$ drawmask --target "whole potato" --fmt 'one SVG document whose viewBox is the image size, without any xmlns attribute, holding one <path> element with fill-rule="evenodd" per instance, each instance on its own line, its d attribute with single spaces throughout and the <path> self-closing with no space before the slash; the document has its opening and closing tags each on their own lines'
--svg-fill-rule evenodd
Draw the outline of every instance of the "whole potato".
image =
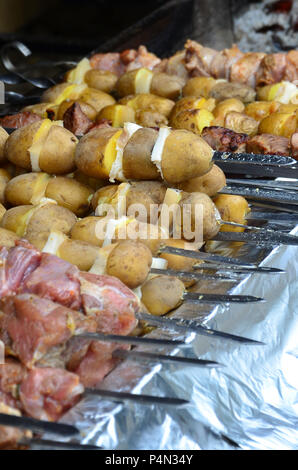
<svg viewBox="0 0 298 470">
<path fill-rule="evenodd" d="M 30 216 L 29 220 L 27 220 L 27 224 L 24 235 L 27 240 L 40 250 L 42 250 L 52 230 L 60 231 L 66 235 L 70 234 L 72 228 L 75 224 L 77 220 L 76 216 L 72 212 L 65 208 L 53 203 L 49 203 L 41 206 L 36 206 Z"/>
<path fill-rule="evenodd" d="M 160 316 L 164 315 L 182 304 L 183 300 L 183 296 L 185 289 L 183 282 L 176 277 L 159 275 L 147 280 L 141 289 L 142 291 L 142 296 L 141 301 L 152 315 Z"/>
<path fill-rule="evenodd" d="M 7 183 L 5 190 L 5 198 L 8 203 L 13 206 L 25 205 L 32 204 L 34 205 L 39 203 L 41 199 L 45 196 L 45 191 L 50 179 L 49 175 L 45 173 L 40 173 L 28 173 L 16 176 Z"/>
<path fill-rule="evenodd" d="M 152 71 L 144 67 L 131 70 L 124 73 L 120 76 L 116 85 L 116 91 L 119 97 L 124 97 L 130 95 L 136 94 L 143 93 L 143 94 L 150 93 L 151 84 L 153 75 Z"/>
<path fill-rule="evenodd" d="M 121 99 L 118 103 L 126 105 L 132 107 L 135 111 L 142 110 L 140 109 L 159 113 L 169 118 L 169 116 L 175 103 L 171 100 L 152 94 L 148 93 L 144 94 L 143 92 L 139 94 L 126 96 L 126 97 Z"/>
<path fill-rule="evenodd" d="M 201 97 L 208 98 L 209 98 L 211 89 L 216 85 L 217 81 L 212 77 L 194 77 L 189 79 L 183 88 L 183 96 Z"/>
<path fill-rule="evenodd" d="M 96 227 L 98 223 L 102 218 L 94 216 L 89 216 L 77 221 L 72 228 L 70 235 L 72 239 L 86 242 L 98 247 L 101 247 L 103 243 L 103 238 L 99 238 L 96 233 Z"/>
<path fill-rule="evenodd" d="M 226 184 L 226 178 L 224 173 L 221 168 L 214 164 L 208 173 L 202 176 L 190 179 L 186 182 L 180 183 L 179 188 L 186 192 L 199 192 L 204 193 L 211 197 L 215 196 L 217 192 L 221 190 Z"/>
<path fill-rule="evenodd" d="M 261 120 L 259 125 L 258 130 L 259 134 L 266 133 L 285 137 L 290 138 L 295 131 L 297 126 L 297 118 L 296 114 L 275 112 Z"/>
<path fill-rule="evenodd" d="M 170 184 L 175 184 L 189 179 L 193 177 L 200 176 L 206 173 L 210 170 L 212 163 L 211 163 L 213 152 L 210 146 L 200 137 L 186 130 L 179 129 L 171 131 L 165 142 L 162 154 L 161 166 L 164 179 Z"/>
<path fill-rule="evenodd" d="M 1 165 L 5 160 L 4 151 L 5 144 L 9 136 L 9 135 L 0 125 L 0 161 Z"/>
<path fill-rule="evenodd" d="M 99 253 L 99 248 L 91 244 L 84 241 L 71 239 L 67 239 L 59 246 L 57 256 L 70 263 L 75 265 L 82 271 L 89 271 L 93 264 L 94 264 L 95 260 Z"/>
<path fill-rule="evenodd" d="M 254 89 L 249 86 L 239 83 L 233 83 L 224 81 L 220 81 L 214 85 L 210 91 L 210 97 L 212 97 L 218 101 L 222 101 L 230 98 L 234 98 L 238 99 L 244 103 L 248 103 L 255 100 L 256 93 Z"/>
<path fill-rule="evenodd" d="M 221 219 L 225 221 L 233 222 L 242 224 L 246 224 L 246 216 L 250 211 L 248 203 L 244 197 L 235 195 L 220 194 L 213 200 L 221 216 Z M 220 229 L 221 231 L 242 232 L 246 229 L 239 227 L 235 227 L 228 225 L 223 224 Z"/>
<path fill-rule="evenodd" d="M 186 206 L 184 215 L 182 211 L 181 223 L 182 221 L 182 235 L 189 240 L 190 235 L 186 237 L 187 225 L 190 225 L 191 233 L 199 235 L 198 229 L 202 232 L 203 240 L 207 240 L 212 238 L 219 232 L 220 228 L 219 214 L 215 205 L 211 199 L 205 193 L 194 192 L 189 194 L 185 192 L 179 204 L 183 212 L 183 206 Z M 196 213 L 196 205 L 200 210 Z M 190 219 L 188 224 L 186 218 Z"/>
<path fill-rule="evenodd" d="M 166 73 L 158 73 L 154 73 L 152 78 L 150 92 L 153 94 L 172 100 L 174 100 L 180 97 L 182 92 L 182 89 L 186 81 L 183 78 L 176 75 L 170 75 Z"/>
<path fill-rule="evenodd" d="M 148 128 L 143 128 L 136 131 L 129 140 L 124 149 L 123 154 L 123 163 L 122 161 L 124 175 L 127 179 L 154 180 L 160 178 L 157 168 L 151 160 L 151 155 L 153 148 L 158 136 L 158 132 L 156 130 Z"/>
<path fill-rule="evenodd" d="M 79 96 L 80 100 L 84 102 L 96 110 L 98 114 L 104 107 L 115 104 L 116 100 L 110 95 L 100 90 L 95 89 L 91 88 L 86 88 Z"/>
<path fill-rule="evenodd" d="M 113 164 L 116 158 L 117 151 L 116 148 L 118 136 L 119 138 L 123 130 L 111 128 L 103 128 L 99 129 L 95 129 L 89 132 L 81 138 L 77 146 L 75 154 L 75 162 L 79 170 L 86 175 L 94 178 L 103 179 L 108 179 Z"/>
<path fill-rule="evenodd" d="M 0 228 L 0 245 L 1 247 L 4 246 L 8 248 L 15 246 L 15 242 L 20 239 L 13 231 L 8 230 L 4 228 Z M 1 221 L 1 217 L 0 219 Z"/>
<path fill-rule="evenodd" d="M 114 276 L 121 280 L 126 285 L 130 288 L 133 289 L 143 284 L 149 274 L 152 262 L 152 254 L 148 247 L 139 241 L 123 240 L 124 241 L 119 241 L 108 257 L 106 268 L 106 273 L 109 275 Z"/>
<path fill-rule="evenodd" d="M 16 233 L 19 237 L 23 237 L 26 231 L 27 227 L 27 223 L 31 214 L 34 209 L 34 205 L 22 205 L 7 210 L 3 216 L 1 222 L 1 226 L 5 229 Z"/>
<path fill-rule="evenodd" d="M 113 127 L 119 128 L 124 126 L 124 122 L 135 122 L 135 111 L 130 107 L 125 105 L 115 104 L 104 107 L 97 116 L 96 121 L 97 122 L 102 119 L 106 119 L 111 121 Z"/>
<path fill-rule="evenodd" d="M 200 135 L 205 127 L 209 127 L 213 122 L 214 118 L 213 114 L 209 111 L 205 109 L 194 109 L 182 111 L 173 118 L 170 122 L 172 127 L 176 129 L 185 129 L 195 133 L 196 134 Z"/>
<path fill-rule="evenodd" d="M 91 69 L 85 73 L 84 78 L 85 83 L 87 83 L 88 87 L 95 89 L 100 90 L 106 93 L 111 93 L 115 88 L 118 79 L 117 75 L 109 71 L 103 70 Z"/>
<path fill-rule="evenodd" d="M 59 205 L 68 209 L 78 216 L 81 217 L 85 215 L 89 212 L 91 204 L 91 200 L 94 192 L 91 188 L 80 183 L 74 179 L 63 177 L 54 177 L 49 180 L 45 192 L 45 196 L 55 200 Z"/>
<path fill-rule="evenodd" d="M 9 137 L 6 142 L 4 152 L 6 158 L 11 162 L 18 166 L 27 170 L 32 171 L 32 166 L 35 165 L 34 171 L 43 171 L 50 174 L 64 174 L 70 172 L 74 169 L 74 153 L 78 140 L 70 131 L 48 120 L 45 120 L 36 122 L 15 130 Z M 35 160 L 32 155 L 34 146 L 36 150 Z"/>
</svg>

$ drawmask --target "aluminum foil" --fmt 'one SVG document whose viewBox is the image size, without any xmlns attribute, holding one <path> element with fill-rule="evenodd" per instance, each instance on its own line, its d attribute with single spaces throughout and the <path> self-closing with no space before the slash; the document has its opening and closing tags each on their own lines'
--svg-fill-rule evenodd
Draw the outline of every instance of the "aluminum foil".
<svg viewBox="0 0 298 470">
<path fill-rule="evenodd" d="M 266 275 L 254 274 L 243 277 L 241 281 L 200 284 L 201 291 L 230 292 L 264 297 L 268 302 L 260 304 L 228 304 L 209 309 L 204 305 L 197 307 L 185 304 L 172 315 L 178 317 L 201 319 L 205 325 L 223 331 L 248 337 L 264 342 L 262 346 L 252 346 L 190 334 L 186 338 L 192 343 L 178 351 L 160 348 L 159 352 L 177 354 L 187 357 L 197 357 L 219 361 L 224 367 L 210 369 L 184 366 L 143 364 L 128 360 L 124 361 L 100 383 L 100 388 L 183 398 L 189 400 L 189 405 L 180 408 L 137 405 L 133 403 L 117 404 L 95 397 L 88 396 L 63 417 L 63 421 L 76 425 L 80 430 L 82 443 L 94 444 L 106 449 L 188 450 L 279 449 L 298 449 L 298 348 L 297 344 L 298 314 L 298 247 L 280 246 L 272 250 L 243 245 L 226 246 L 226 255 L 233 253 L 250 261 L 263 260 L 261 265 L 282 268 L 287 272 L 281 275 Z M 179 338 L 177 333 L 156 329 L 149 336 Z M 298 234 L 298 226 L 291 233 Z"/>
</svg>

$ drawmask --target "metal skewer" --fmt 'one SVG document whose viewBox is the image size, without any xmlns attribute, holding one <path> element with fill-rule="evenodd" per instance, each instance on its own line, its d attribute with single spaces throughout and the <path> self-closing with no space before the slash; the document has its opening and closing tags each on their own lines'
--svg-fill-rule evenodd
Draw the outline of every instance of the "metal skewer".
<svg viewBox="0 0 298 470">
<path fill-rule="evenodd" d="M 41 432 L 45 432 L 62 436 L 67 437 L 71 437 L 79 435 L 79 430 L 74 426 L 58 422 L 52 422 L 40 420 L 34 418 L 19 416 L 9 415 L 11 414 L 0 413 L 0 425 L 16 427 L 25 430 L 30 430 L 37 433 Z"/>
<path fill-rule="evenodd" d="M 177 406 L 183 406 L 189 403 L 187 400 L 171 397 L 162 397 L 142 394 L 142 395 L 132 393 L 124 392 L 113 391 L 102 389 L 85 388 L 85 395 L 99 396 L 113 401 L 120 402 L 131 401 L 145 405 L 150 405 Z"/>
<path fill-rule="evenodd" d="M 296 160 L 294 158 L 290 157 L 272 154 L 268 155 L 261 154 L 247 153 L 246 152 L 238 153 L 222 151 L 214 151 L 213 156 L 213 161 L 218 162 L 224 163 L 226 162 L 230 163 L 243 164 L 247 165 L 250 164 L 262 166 L 267 165 L 277 166 L 278 167 L 286 165 L 292 165 L 296 164 Z"/>
<path fill-rule="evenodd" d="M 198 322 L 194 320 L 180 319 L 171 318 L 165 317 L 160 317 L 143 312 L 141 312 L 136 315 L 140 320 L 147 322 L 150 325 L 156 326 L 162 328 L 166 328 L 170 330 L 183 332 L 184 333 L 188 333 L 192 331 L 200 335 L 212 337 L 219 337 L 217 338 L 232 340 L 236 342 L 248 345 L 262 345 L 265 343 L 248 338 L 224 332 L 220 332 L 216 330 L 204 327 Z"/>
<path fill-rule="evenodd" d="M 37 448 L 48 448 L 52 450 L 102 450 L 102 448 L 100 447 L 87 444 L 83 444 L 67 442 L 63 442 L 45 439 L 35 438 L 27 438 L 25 437 L 20 439 L 19 444 L 24 446 L 28 446 L 32 449 Z"/>
<path fill-rule="evenodd" d="M 220 232 L 215 236 L 212 239 L 216 241 L 225 241 L 229 242 L 233 241 L 242 242 L 253 244 L 257 244 L 265 246 L 286 245 L 298 246 L 298 236 L 287 234 L 280 232 L 274 232 L 273 234 L 268 231 L 266 232 L 262 231 L 260 232 Z"/>
<path fill-rule="evenodd" d="M 163 346 L 179 347 L 187 345 L 184 341 L 178 340 L 159 339 L 146 337 L 113 335 L 113 334 L 94 333 L 90 333 L 86 332 L 87 333 L 81 333 L 75 336 L 79 337 L 92 340 L 107 342 L 114 342 L 122 344 L 128 344 L 137 346 L 140 345 Z"/>
<path fill-rule="evenodd" d="M 240 195 L 248 199 L 253 199 L 263 201 L 282 203 L 296 205 L 298 205 L 298 195 L 297 191 L 283 190 L 283 191 L 275 189 L 256 187 L 232 185 L 233 186 L 226 186 L 218 192 L 221 194 L 236 195 Z"/>
</svg>

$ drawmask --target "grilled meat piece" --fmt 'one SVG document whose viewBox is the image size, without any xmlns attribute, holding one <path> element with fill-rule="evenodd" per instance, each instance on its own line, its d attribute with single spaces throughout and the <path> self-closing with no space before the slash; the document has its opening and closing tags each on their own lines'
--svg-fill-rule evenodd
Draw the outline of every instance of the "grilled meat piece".
<svg viewBox="0 0 298 470">
<path fill-rule="evenodd" d="M 242 83 L 251 87 L 255 89 L 256 81 L 256 75 L 258 71 L 261 64 L 262 59 L 265 57 L 265 53 L 252 52 L 244 54 L 237 62 L 231 65 L 230 76 L 230 81 L 235 82 Z"/>
<path fill-rule="evenodd" d="M 52 348 L 58 345 L 66 343 L 73 335 L 86 331 L 95 332 L 97 324 L 94 318 L 85 316 L 78 312 L 65 307 L 43 298 L 30 294 L 22 294 L 5 298 L 0 304 L 2 310 L 4 314 L 1 321 L 1 331 L 5 333 L 4 340 L 7 344 L 7 334 L 9 338 L 9 348 L 20 360 L 26 367 L 31 367 L 47 353 Z"/>
<path fill-rule="evenodd" d="M 298 80 L 298 51 L 296 50 L 292 50 L 287 53 L 286 58 L 286 64 L 285 73 L 283 79 L 284 80 L 292 82 L 296 80 Z"/>
<path fill-rule="evenodd" d="M 17 241 L 16 246 L 9 250 L 4 247 L 0 248 L 0 298 L 14 293 L 18 288 L 23 280 L 29 276 L 31 272 L 35 270 L 39 264 L 41 259 L 41 253 L 37 251 L 34 247 L 25 242 Z"/>
<path fill-rule="evenodd" d="M 149 52 L 145 46 L 140 45 L 137 50 L 132 49 L 126 50 L 121 53 L 102 53 L 94 54 L 90 59 L 90 63 L 93 68 L 103 70 L 107 70 L 119 76 L 127 71 L 133 70 L 139 68 L 144 67 L 152 69 L 160 63 L 160 59 L 154 54 Z"/>
<path fill-rule="evenodd" d="M 51 421 L 56 421 L 69 409 L 77 403 L 81 396 L 84 390 L 83 386 L 80 382 L 79 377 L 75 374 L 59 368 L 48 368 L 36 368 L 28 372 L 20 387 L 20 397 L 24 411 L 30 416 L 39 419 Z"/>
<path fill-rule="evenodd" d="M 219 52 L 213 49 L 205 47 L 195 41 L 188 40 L 185 45 L 186 52 L 184 62 L 185 60 L 185 67 L 191 77 L 198 76 L 211 76 L 211 72 L 210 69 L 212 62 Z"/>
<path fill-rule="evenodd" d="M 42 118 L 36 114 L 28 111 L 23 111 L 12 115 L 8 115 L 1 118 L 0 119 L 0 124 L 2 127 L 11 128 L 20 128 L 30 124 L 34 122 L 42 120 Z"/>
<path fill-rule="evenodd" d="M 258 71 L 256 75 L 256 85 L 261 86 L 273 84 L 281 81 L 284 75 L 287 63 L 286 58 L 286 54 L 282 53 L 275 53 L 273 54 L 269 54 L 265 56 L 262 60 Z"/>
<path fill-rule="evenodd" d="M 241 152 L 245 151 L 246 143 L 249 138 L 247 134 L 237 133 L 229 129 L 223 127 L 217 126 L 204 127 L 202 134 L 202 137 L 214 150 L 232 152 Z"/>
<path fill-rule="evenodd" d="M 288 138 L 264 133 L 259 135 L 254 136 L 249 139 L 246 144 L 246 148 L 247 152 L 259 154 L 274 154 L 286 156 L 289 156 L 290 152 L 290 142 Z"/>
<path fill-rule="evenodd" d="M 241 58 L 243 54 L 235 44 L 229 49 L 225 49 L 221 51 L 216 55 L 214 57 L 211 63 L 210 70 L 212 76 L 216 78 L 221 78 L 229 80 L 230 76 L 230 72 L 231 66 Z"/>
<path fill-rule="evenodd" d="M 74 102 L 65 112 L 63 116 L 63 121 L 64 127 L 76 135 L 83 135 L 89 131 L 93 125 L 93 123 L 86 115 L 82 110 L 80 105 L 78 102 Z"/>
</svg>

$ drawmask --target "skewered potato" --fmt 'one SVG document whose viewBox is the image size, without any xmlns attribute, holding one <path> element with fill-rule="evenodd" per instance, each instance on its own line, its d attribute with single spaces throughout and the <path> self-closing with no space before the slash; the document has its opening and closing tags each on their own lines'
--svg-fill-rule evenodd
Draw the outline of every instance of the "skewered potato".
<svg viewBox="0 0 298 470">
<path fill-rule="evenodd" d="M 195 110 L 204 109 L 211 112 L 215 109 L 215 99 L 206 99 L 203 97 L 186 96 L 177 101 L 171 112 L 170 117 L 170 122 L 173 128 L 175 127 L 175 123 L 180 113 L 184 111 L 188 111 Z"/>
<path fill-rule="evenodd" d="M 142 110 L 157 112 L 166 117 L 168 117 L 175 103 L 171 100 L 153 94 L 145 93 L 139 93 L 141 94 L 131 95 L 127 96 L 119 100 L 118 103 L 132 107 L 135 111 Z"/>
<path fill-rule="evenodd" d="M 182 111 L 171 120 L 171 124 L 174 128 L 179 129 L 185 129 L 195 133 L 196 134 L 200 135 L 205 127 L 209 127 L 213 121 L 214 117 L 212 113 L 205 109 L 194 109 L 192 110 L 188 110 Z"/>
<path fill-rule="evenodd" d="M 139 125 L 145 127 L 163 127 L 168 125 L 168 120 L 165 116 L 158 112 L 149 111 L 145 110 L 139 110 L 135 112 L 135 122 Z"/>
<path fill-rule="evenodd" d="M 256 94 L 254 89 L 246 85 L 239 83 L 234 83 L 223 81 L 219 81 L 214 85 L 210 91 L 209 96 L 217 100 L 218 101 L 222 101 L 227 99 L 234 98 L 238 99 L 244 103 L 248 103 L 254 101 Z"/>
<path fill-rule="evenodd" d="M 91 199 L 94 193 L 92 189 L 84 185 L 73 179 L 64 177 L 56 177 L 50 179 L 47 185 L 45 193 L 45 197 L 55 200 L 59 205 L 68 209 L 78 216 L 82 216 L 88 213 L 91 203 Z"/>
<path fill-rule="evenodd" d="M 162 178 L 170 184 L 175 184 L 195 176 L 200 176 L 208 171 L 211 167 L 212 149 L 205 141 L 191 132 L 184 130 L 171 130 L 167 128 L 161 128 L 159 132 L 149 128 L 140 128 L 136 126 L 128 137 L 128 143 L 123 142 L 124 146 L 121 161 L 117 159 L 117 145 L 121 138 L 123 131 L 115 129 L 96 129 L 90 132 L 82 138 L 77 146 L 75 160 L 78 167 L 86 175 L 100 178 L 124 180 L 129 179 L 154 180 Z"/>
<path fill-rule="evenodd" d="M 263 119 L 262 120 L 259 125 L 258 132 L 261 133 L 266 133 L 290 138 L 295 131 L 297 126 L 297 117 L 295 114 L 287 113 L 281 113 L 277 112 L 271 114 Z"/>
<path fill-rule="evenodd" d="M 193 192 L 199 192 L 204 193 L 211 197 L 216 195 L 226 184 L 226 178 L 224 172 L 218 166 L 214 164 L 208 173 L 200 177 L 192 178 L 185 182 L 179 184 L 179 188 L 186 192 L 192 193 Z"/>
<path fill-rule="evenodd" d="M 84 78 L 84 82 L 91 88 L 95 89 L 100 90 L 108 94 L 114 91 L 116 84 L 118 80 L 118 76 L 110 71 L 91 69 L 85 73 Z"/>
<path fill-rule="evenodd" d="M 15 130 L 8 138 L 5 145 L 4 152 L 5 157 L 11 162 L 20 167 L 30 171 L 43 171 L 50 174 L 64 174 L 70 172 L 74 169 L 74 152 L 78 140 L 71 132 L 52 121 L 45 119 Z"/>
<path fill-rule="evenodd" d="M 106 266 L 106 274 L 117 277 L 130 288 L 135 288 L 142 284 L 146 279 L 150 270 L 152 262 L 152 254 L 148 247 L 141 242 L 129 240 L 125 240 L 119 242 L 109 255 Z"/>
<path fill-rule="evenodd" d="M 0 203 L 0 221 L 1 221 L 6 211 L 5 207 Z"/>
<path fill-rule="evenodd" d="M 183 78 L 165 73 L 160 73 L 158 72 L 154 73 L 150 70 L 145 68 L 140 68 L 125 73 L 120 77 L 116 85 L 116 90 L 119 96 L 122 97 L 129 95 L 141 93 L 151 93 L 165 98 L 174 99 L 178 98 L 181 94 L 182 88 L 185 82 Z"/>
<path fill-rule="evenodd" d="M 33 205 L 40 203 L 41 198 L 45 197 L 45 191 L 50 179 L 49 175 L 45 173 L 27 173 L 22 175 L 19 175 L 13 178 L 6 184 L 5 191 L 5 199 L 11 206 L 28 205 L 32 204 Z"/>
<path fill-rule="evenodd" d="M 98 123 L 98 120 L 105 119 L 111 121 L 111 125 L 118 128 L 123 127 L 125 122 L 135 122 L 135 111 L 130 107 L 125 105 L 115 104 L 114 105 L 110 105 L 103 108 L 99 113 L 96 120 Z"/>
<path fill-rule="evenodd" d="M 161 252 L 160 257 L 166 260 L 168 268 L 174 270 L 187 271 L 191 271 L 194 264 L 198 262 L 198 260 L 182 256 L 164 252 Z M 172 238 L 172 239 L 165 240 L 164 245 L 169 246 L 175 248 L 179 248 L 187 250 L 188 249 L 193 249 L 185 240 L 181 239 L 176 239 Z"/>
<path fill-rule="evenodd" d="M 152 315 L 164 315 L 182 304 L 183 300 L 183 295 L 185 291 L 185 287 L 182 281 L 175 277 L 160 275 L 147 280 L 141 289 L 142 293 L 141 301 Z"/>
<path fill-rule="evenodd" d="M 214 198 L 214 202 L 221 216 L 221 220 L 243 224 L 247 224 L 246 217 L 250 210 L 248 203 L 245 198 L 241 196 L 233 195 L 220 194 Z M 220 229 L 221 231 L 242 232 L 246 229 L 240 227 L 235 227 L 228 225 L 223 224 Z"/>
<path fill-rule="evenodd" d="M 18 206 L 7 210 L 2 219 L 1 226 L 6 229 L 15 232 L 18 236 L 26 238 L 31 243 L 39 249 L 42 250 L 47 240 L 49 235 L 52 230 L 58 230 L 65 234 L 69 234 L 73 225 L 76 223 L 77 218 L 71 211 L 54 203 L 49 202 L 35 206 L 31 205 Z"/>
<path fill-rule="evenodd" d="M 193 239 L 194 235 L 200 228 L 203 237 L 201 241 L 210 239 L 218 233 L 220 228 L 220 217 L 215 205 L 211 199 L 206 194 L 197 192 L 183 194 L 180 204 L 182 215 L 181 222 L 181 226 L 184 236 L 183 238 L 187 238 L 185 232 L 187 233 L 191 230 L 192 234 Z M 184 218 L 186 216 L 190 219 L 190 228 L 186 227 L 186 223 Z M 183 215 L 183 207 L 185 206 L 185 216 Z M 187 237 L 190 241 L 192 238 Z"/>
<path fill-rule="evenodd" d="M 194 77 L 190 79 L 189 79 L 186 84 L 183 88 L 183 96 L 187 96 L 200 97 L 209 98 L 210 92 L 217 82 L 213 77 Z"/>
<path fill-rule="evenodd" d="M 44 119 L 49 118 L 49 115 L 48 110 L 52 111 L 55 107 L 54 103 L 46 102 L 42 102 L 44 103 L 38 103 L 24 107 L 22 111 L 28 111 L 37 115 Z M 56 117 L 56 112 L 55 114 L 55 119 Z"/>
</svg>

